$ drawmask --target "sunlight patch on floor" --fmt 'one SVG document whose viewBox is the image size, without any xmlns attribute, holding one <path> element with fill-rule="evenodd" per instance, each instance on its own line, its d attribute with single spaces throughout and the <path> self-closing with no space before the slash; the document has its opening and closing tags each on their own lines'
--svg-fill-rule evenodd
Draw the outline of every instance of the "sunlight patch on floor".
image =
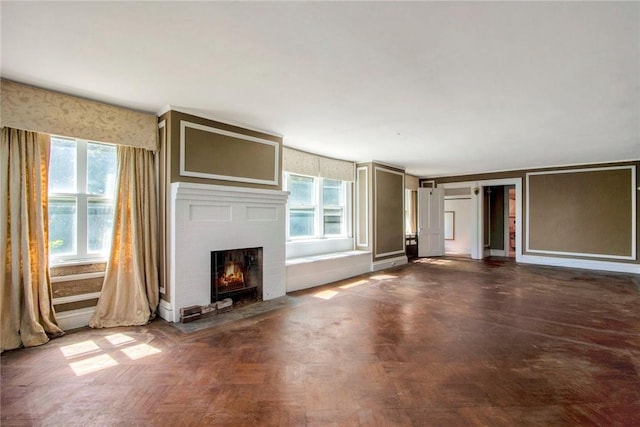
<svg viewBox="0 0 640 427">
<path fill-rule="evenodd" d="M 95 372 L 118 365 L 117 361 L 107 354 L 103 354 L 75 362 L 69 364 L 69 365 L 77 376 L 80 376 Z"/>
<path fill-rule="evenodd" d="M 352 282 L 343 285 L 341 286 L 338 287 L 342 289 L 347 289 L 362 285 L 368 283 L 368 281 L 366 280 L 360 280 Z"/>
<path fill-rule="evenodd" d="M 443 259 L 431 258 L 422 258 L 414 261 L 412 262 L 420 263 L 424 263 L 438 265 L 445 265 L 449 264 L 453 262 L 452 260 Z"/>
<path fill-rule="evenodd" d="M 128 356 L 131 360 L 135 360 L 143 358 L 151 355 L 160 353 L 162 351 L 148 344 L 140 344 L 122 349 L 121 351 Z"/>
<path fill-rule="evenodd" d="M 73 359 L 77 360 L 68 364 L 77 376 L 85 375 L 118 365 L 119 363 L 107 352 L 114 351 L 116 347 L 131 360 L 136 360 L 156 354 L 161 353 L 161 350 L 146 343 L 140 343 L 134 338 L 128 335 L 120 333 L 104 336 L 109 343 L 109 345 L 102 340 L 99 346 L 95 341 L 91 340 L 84 341 L 60 347 L 60 349 L 66 359 Z"/>
<path fill-rule="evenodd" d="M 100 347 L 93 341 L 89 340 L 61 347 L 60 349 L 63 354 L 67 359 L 84 355 L 92 354 L 100 351 Z"/>
<path fill-rule="evenodd" d="M 115 334 L 109 335 L 105 337 L 112 345 L 116 346 L 129 343 L 135 342 L 135 339 L 121 333 L 119 333 Z"/>
<path fill-rule="evenodd" d="M 397 277 L 397 276 L 385 274 L 381 274 L 379 275 L 371 276 L 371 279 L 378 280 L 396 279 Z"/>
<path fill-rule="evenodd" d="M 324 290 L 313 294 L 314 297 L 319 298 L 326 300 L 329 300 L 339 293 L 338 291 L 330 290 Z"/>
</svg>

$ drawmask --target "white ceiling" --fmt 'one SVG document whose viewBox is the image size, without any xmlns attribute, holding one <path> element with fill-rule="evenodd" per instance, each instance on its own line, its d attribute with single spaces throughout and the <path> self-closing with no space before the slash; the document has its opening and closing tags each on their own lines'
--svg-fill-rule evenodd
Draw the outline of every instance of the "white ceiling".
<svg viewBox="0 0 640 427">
<path fill-rule="evenodd" d="M 640 159 L 640 2 L 438 2 L 256 2 L 82 2 L 74 3 L 1 1 L 1 74 L 5 78 L 127 107 L 157 113 L 169 106 L 224 121 L 284 135 L 285 145 L 328 156 L 358 161 L 377 160 L 406 167 L 407 172 L 420 176 L 437 176 L 549 166 Z"/>
</svg>

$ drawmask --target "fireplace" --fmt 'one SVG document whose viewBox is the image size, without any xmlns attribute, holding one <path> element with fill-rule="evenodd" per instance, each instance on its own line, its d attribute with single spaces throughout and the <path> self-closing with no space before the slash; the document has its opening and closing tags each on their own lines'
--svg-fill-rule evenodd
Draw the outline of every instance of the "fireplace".
<svg viewBox="0 0 640 427">
<path fill-rule="evenodd" d="M 286 295 L 285 262 L 286 209 L 287 193 L 283 191 L 182 182 L 171 183 L 168 242 L 170 246 L 167 254 L 168 272 L 166 288 L 161 289 L 160 317 L 172 322 L 180 322 L 180 308 L 196 305 L 208 305 L 216 298 L 212 280 L 212 251 L 234 250 L 263 248 L 258 256 L 261 282 L 256 289 L 258 298 L 269 300 Z M 251 277 L 258 270 L 251 268 L 247 274 Z"/>
<path fill-rule="evenodd" d="M 239 298 L 262 299 L 262 247 L 255 247 L 229 250 L 211 251 L 211 302 L 215 302 L 229 297 L 233 299 Z"/>
</svg>

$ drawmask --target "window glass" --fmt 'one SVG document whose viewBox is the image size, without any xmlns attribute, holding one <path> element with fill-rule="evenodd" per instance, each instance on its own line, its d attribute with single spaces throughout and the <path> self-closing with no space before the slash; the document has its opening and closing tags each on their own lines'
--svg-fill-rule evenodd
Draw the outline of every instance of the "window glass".
<svg viewBox="0 0 640 427">
<path fill-rule="evenodd" d="M 328 209 L 324 209 L 324 235 L 338 235 L 342 234 L 342 224 L 343 212 L 341 208 L 332 208 Z"/>
<path fill-rule="evenodd" d="M 315 215 L 315 209 L 311 208 L 305 209 L 295 209 L 290 209 L 289 233 L 290 237 L 297 237 L 312 236 L 316 233 L 314 231 Z"/>
<path fill-rule="evenodd" d="M 342 190 L 343 186 L 341 181 L 323 179 L 323 204 L 326 206 L 337 206 L 342 204 Z"/>
<path fill-rule="evenodd" d="M 50 151 L 49 174 L 49 193 L 75 193 L 77 187 L 76 172 L 77 158 L 76 141 L 72 140 L 52 137 L 51 140 Z"/>
<path fill-rule="evenodd" d="M 309 206 L 314 204 L 314 178 L 295 175 L 289 175 L 288 188 L 290 192 L 289 201 L 290 205 L 305 205 Z"/>
<path fill-rule="evenodd" d="M 116 147 L 111 145 L 92 143 L 87 143 L 87 193 L 94 195 L 109 195 L 113 194 L 113 187 L 117 170 Z"/>
<path fill-rule="evenodd" d="M 73 198 L 50 198 L 48 207 L 49 219 L 49 246 L 51 255 L 75 254 L 76 250 L 76 200 Z"/>
<path fill-rule="evenodd" d="M 88 240 L 87 244 L 89 253 L 98 253 L 107 256 L 110 246 L 113 223 L 113 202 L 110 201 L 89 199 L 87 213 L 87 236 Z"/>
</svg>

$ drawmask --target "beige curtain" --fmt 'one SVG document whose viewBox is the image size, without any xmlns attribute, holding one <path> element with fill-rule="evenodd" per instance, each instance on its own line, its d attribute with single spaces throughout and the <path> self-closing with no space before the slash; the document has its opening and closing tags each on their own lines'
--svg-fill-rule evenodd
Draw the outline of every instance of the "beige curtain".
<svg viewBox="0 0 640 427">
<path fill-rule="evenodd" d="M 155 184 L 155 173 L 153 152 L 139 148 L 118 146 L 118 178 L 112 246 L 101 294 L 95 312 L 90 321 L 90 327 L 97 328 L 136 325 L 144 325 L 154 318 L 159 301 L 159 291 L 157 257 L 157 214 Z"/>
<path fill-rule="evenodd" d="M 4 127 L 0 143 L 0 294 L 1 322 L 0 351 L 43 344 L 51 337 L 63 334 L 56 321 L 53 308 L 48 256 L 48 202 L 47 198 L 48 184 L 49 135 L 13 129 Z"/>
</svg>

